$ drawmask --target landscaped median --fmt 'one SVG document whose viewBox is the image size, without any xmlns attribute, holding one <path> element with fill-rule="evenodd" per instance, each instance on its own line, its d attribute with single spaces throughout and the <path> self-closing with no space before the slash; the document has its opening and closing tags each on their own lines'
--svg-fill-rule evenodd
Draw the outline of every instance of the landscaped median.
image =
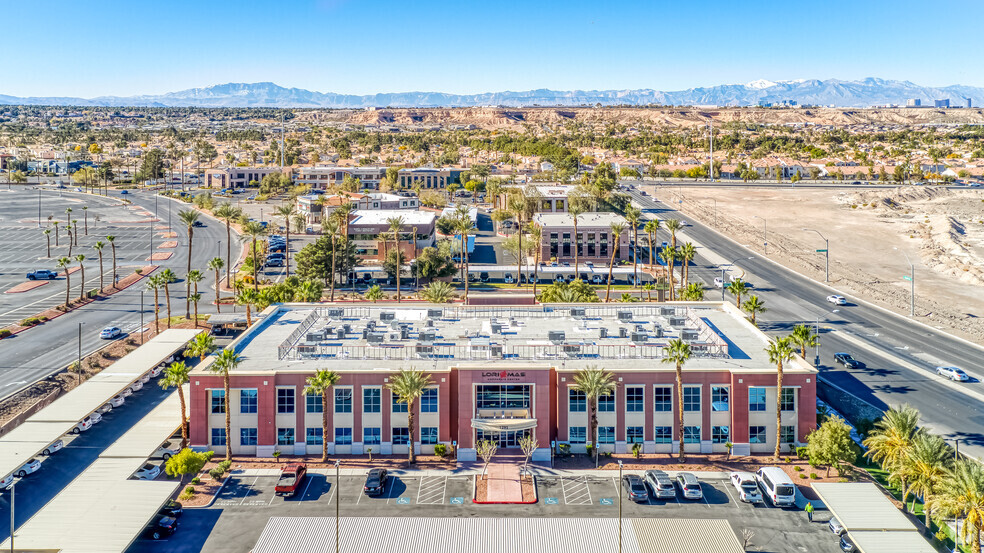
<svg viewBox="0 0 984 553">
<path fill-rule="evenodd" d="M 489 493 L 490 475 L 478 474 L 474 476 L 473 485 L 473 503 L 478 504 L 533 504 L 538 502 L 538 497 L 535 476 L 530 474 L 519 476 L 519 484 L 521 491 L 521 499 L 498 499 L 494 497 L 490 498 Z M 493 481 L 493 495 L 496 487 Z"/>
</svg>

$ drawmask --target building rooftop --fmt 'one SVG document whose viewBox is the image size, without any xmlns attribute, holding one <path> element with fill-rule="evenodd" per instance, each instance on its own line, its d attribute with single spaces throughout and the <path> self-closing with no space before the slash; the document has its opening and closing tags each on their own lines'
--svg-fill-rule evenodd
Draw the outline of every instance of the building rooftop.
<svg viewBox="0 0 984 553">
<path fill-rule="evenodd" d="M 517 184 L 510 187 L 525 189 L 528 186 L 533 186 L 544 199 L 566 198 L 572 190 L 576 189 L 576 185 L 568 185 L 557 183 L 532 183 L 527 185 Z"/>
<path fill-rule="evenodd" d="M 606 227 L 613 223 L 618 223 L 627 224 L 626 219 L 619 214 L 608 212 L 591 212 L 579 215 L 577 220 L 578 226 L 591 227 Z M 533 219 L 534 223 L 544 227 L 573 226 L 573 218 L 570 214 L 562 212 L 535 213 Z"/>
<path fill-rule="evenodd" d="M 321 305 L 299 304 L 271 306 L 264 317 L 232 344 L 243 359 L 236 372 L 313 371 L 329 363 L 334 370 L 394 370 L 416 363 L 438 371 L 454 367 L 511 364 L 558 366 L 573 370 L 601 363 L 610 370 L 676 370 L 672 364 L 662 362 L 665 347 L 671 339 L 681 338 L 691 346 L 694 355 L 686 364 L 687 370 L 722 370 L 756 372 L 775 371 L 765 352 L 767 337 L 747 321 L 729 302 L 645 304 L 602 304 L 519 306 L 454 306 L 419 303 L 410 308 L 399 304 Z M 786 372 L 815 372 L 811 367 L 797 358 L 785 366 Z"/>
<path fill-rule="evenodd" d="M 433 224 L 436 219 L 436 213 L 429 211 L 397 210 L 356 210 L 352 212 L 353 219 L 349 222 L 350 226 L 355 225 L 379 225 L 383 224 L 388 225 L 388 219 L 395 217 L 402 217 L 405 225 L 422 225 Z"/>
</svg>

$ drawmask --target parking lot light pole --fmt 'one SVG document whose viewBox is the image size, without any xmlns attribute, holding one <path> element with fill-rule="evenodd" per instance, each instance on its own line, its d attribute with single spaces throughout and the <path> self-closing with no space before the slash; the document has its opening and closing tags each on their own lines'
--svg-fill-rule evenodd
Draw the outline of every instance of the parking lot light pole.
<svg viewBox="0 0 984 553">
<path fill-rule="evenodd" d="M 340 553 L 339 523 L 340 513 L 340 460 L 335 460 L 336 476 L 336 489 L 335 493 L 336 511 L 336 553 Z"/>
<path fill-rule="evenodd" d="M 618 462 L 619 470 L 619 510 L 618 533 L 618 552 L 622 553 L 622 497 L 624 493 L 622 481 L 622 475 L 623 463 L 620 459 Z"/>
<path fill-rule="evenodd" d="M 82 345 L 82 326 L 86 323 L 82 322 L 78 322 L 78 349 L 77 372 L 78 382 L 81 383 L 82 363 L 82 357 L 81 353 Z"/>
<path fill-rule="evenodd" d="M 14 553 L 14 540 L 15 518 L 15 489 L 18 478 L 14 476 L 14 480 L 11 485 L 10 490 L 10 530 L 11 534 L 10 539 L 10 553 Z"/>
<path fill-rule="evenodd" d="M 812 231 L 818 234 L 825 242 L 825 246 L 824 250 L 825 256 L 825 283 L 829 281 L 829 240 L 817 230 L 808 228 L 803 228 L 802 231 Z"/>
<path fill-rule="evenodd" d="M 143 345 L 144 339 L 144 292 L 142 289 L 140 292 L 140 333 L 141 345 Z"/>
</svg>

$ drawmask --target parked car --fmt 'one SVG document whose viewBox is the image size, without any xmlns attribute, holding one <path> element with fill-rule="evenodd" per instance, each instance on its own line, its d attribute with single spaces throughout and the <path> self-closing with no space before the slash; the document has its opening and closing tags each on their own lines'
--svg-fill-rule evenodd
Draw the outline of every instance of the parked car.
<svg viewBox="0 0 984 553">
<path fill-rule="evenodd" d="M 485 282 L 489 282 L 490 280 L 490 276 L 488 272 L 481 272 L 479 276 L 480 281 L 484 283 Z"/>
<path fill-rule="evenodd" d="M 836 517 L 832 517 L 828 523 L 828 527 L 834 535 L 841 536 L 845 532 L 845 528 L 841 523 Z"/>
<path fill-rule="evenodd" d="M 106 403 L 96 410 L 96 412 L 102 415 L 104 415 L 112 411 L 113 407 L 110 403 Z"/>
<path fill-rule="evenodd" d="M 165 368 L 165 364 L 160 364 L 151 369 L 147 374 L 152 378 L 156 378 L 162 373 Z"/>
<path fill-rule="evenodd" d="M 6 477 L 1 479 L 0 480 L 0 490 L 5 490 L 10 488 L 13 483 L 14 479 L 14 475 L 10 475 Z"/>
<path fill-rule="evenodd" d="M 622 487 L 629 499 L 635 502 L 641 502 L 648 501 L 649 497 L 648 491 L 642 478 L 637 475 L 631 474 L 622 476 Z"/>
<path fill-rule="evenodd" d="M 154 540 L 158 540 L 173 535 L 176 531 L 178 523 L 176 519 L 168 516 L 157 516 L 145 529 L 143 534 L 147 538 Z"/>
<path fill-rule="evenodd" d="M 789 476 L 781 469 L 777 467 L 762 467 L 756 473 L 756 479 L 761 490 L 764 496 L 768 497 L 774 506 L 787 506 L 795 504 L 795 486 Z"/>
<path fill-rule="evenodd" d="M 84 431 L 86 431 L 92 427 L 93 423 L 90 417 L 86 417 L 81 421 L 76 424 L 70 432 L 77 435 Z"/>
<path fill-rule="evenodd" d="M 367 496 L 377 496 L 383 493 L 388 479 L 388 474 L 386 469 L 378 468 L 374 468 L 368 471 L 364 487 L 364 491 Z"/>
<path fill-rule="evenodd" d="M 840 295 L 830 295 L 826 297 L 826 301 L 836 305 L 846 305 L 847 302 L 845 297 Z"/>
<path fill-rule="evenodd" d="M 504 282 L 507 283 L 513 283 L 514 281 L 512 276 L 511 273 L 505 273 L 504 276 Z"/>
<path fill-rule="evenodd" d="M 17 477 L 23 478 L 30 474 L 35 472 L 40 469 L 41 463 L 38 459 L 32 458 L 23 465 L 16 473 Z"/>
<path fill-rule="evenodd" d="M 152 463 L 145 463 L 134 475 L 135 478 L 141 480 L 152 480 L 158 477 L 161 471 L 160 466 Z"/>
<path fill-rule="evenodd" d="M 110 405 L 111 404 L 113 408 L 120 407 L 125 403 L 125 398 L 121 395 L 116 395 L 118 396 L 114 396 L 110 401 Z"/>
<path fill-rule="evenodd" d="M 280 258 L 275 258 L 273 259 L 268 259 L 265 265 L 268 267 L 284 267 L 284 260 Z"/>
<path fill-rule="evenodd" d="M 128 388 L 134 392 L 141 390 L 143 386 L 143 383 L 139 380 L 137 380 Z"/>
<path fill-rule="evenodd" d="M 645 479 L 654 497 L 658 499 L 671 499 L 676 497 L 676 491 L 673 482 L 665 472 L 660 470 L 647 470 L 645 473 Z"/>
<path fill-rule="evenodd" d="M 121 328 L 113 326 L 104 328 L 100 333 L 100 339 L 114 339 L 120 336 L 122 333 Z"/>
<path fill-rule="evenodd" d="M 57 278 L 57 274 L 55 271 L 40 269 L 42 270 L 37 270 L 27 273 L 26 277 L 29 280 L 51 280 Z"/>
<path fill-rule="evenodd" d="M 306 475 L 306 464 L 295 464 L 291 463 L 284 467 L 275 488 L 275 492 L 277 496 L 282 496 L 293 497 L 297 492 Z"/>
<path fill-rule="evenodd" d="M 181 503 L 174 500 L 169 500 L 161 509 L 158 514 L 173 518 L 180 518 L 183 513 L 183 506 Z"/>
<path fill-rule="evenodd" d="M 950 379 L 950 380 L 964 382 L 969 381 L 969 376 L 960 368 L 952 366 L 942 366 L 936 368 L 936 373 L 940 375 Z"/>
<path fill-rule="evenodd" d="M 737 471 L 730 474 L 730 479 L 737 491 L 741 501 L 749 503 L 759 503 L 763 501 L 760 491 L 759 491 L 755 475 L 749 472 Z"/>
<path fill-rule="evenodd" d="M 150 380 L 151 376 L 149 371 L 141 375 L 141 376 L 138 381 L 142 384 L 147 384 Z"/>
<path fill-rule="evenodd" d="M 132 391 L 131 387 L 127 387 L 122 391 L 120 395 L 124 398 L 129 397 L 133 394 L 133 389 Z"/>
<path fill-rule="evenodd" d="M 42 455 L 47 456 L 51 455 L 51 454 L 60 450 L 65 446 L 63 440 L 57 440 L 51 444 L 42 451 Z"/>
<path fill-rule="evenodd" d="M 157 448 L 156 452 L 150 457 L 153 459 L 160 459 L 166 461 L 171 457 L 178 454 L 177 448 L 172 447 L 173 445 L 169 440 Z"/>
<path fill-rule="evenodd" d="M 701 486 L 697 478 L 693 474 L 686 472 L 680 472 L 676 478 L 676 483 L 682 496 L 686 499 L 695 500 L 699 500 L 703 498 Z"/>
<path fill-rule="evenodd" d="M 853 553 L 858 551 L 856 546 L 850 538 L 846 534 L 841 536 L 839 544 L 840 549 L 846 553 Z"/>
<path fill-rule="evenodd" d="M 722 278 L 720 277 L 715 277 L 713 283 L 715 288 L 723 288 L 724 286 L 724 282 Z"/>
<path fill-rule="evenodd" d="M 602 275 L 596 274 L 592 276 L 592 283 L 598 285 L 604 284 L 604 278 Z"/>
<path fill-rule="evenodd" d="M 195 221 L 192 226 L 194 227 L 201 228 L 205 227 L 206 225 L 201 221 Z"/>
<path fill-rule="evenodd" d="M 555 274 L 554 282 L 557 283 L 561 283 L 565 282 L 565 277 L 561 274 L 557 274 L 556 276 Z"/>
<path fill-rule="evenodd" d="M 863 363 L 853 358 L 850 354 L 842 352 L 834 353 L 834 358 L 835 362 L 844 366 L 849 369 L 861 369 L 867 366 Z"/>
</svg>

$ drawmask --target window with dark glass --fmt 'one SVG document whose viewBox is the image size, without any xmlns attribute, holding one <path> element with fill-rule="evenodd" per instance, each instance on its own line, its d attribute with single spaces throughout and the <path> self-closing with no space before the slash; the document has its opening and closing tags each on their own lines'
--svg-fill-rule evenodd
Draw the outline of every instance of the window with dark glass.
<svg viewBox="0 0 984 553">
<path fill-rule="evenodd" d="M 363 413 L 381 413 L 381 388 L 363 388 Z"/>
<path fill-rule="evenodd" d="M 257 428 L 240 428 L 240 446 L 257 446 Z"/>
<path fill-rule="evenodd" d="M 668 444 L 672 443 L 672 427 L 668 426 L 656 426 L 654 435 L 655 443 L 660 444 Z"/>
<path fill-rule="evenodd" d="M 667 386 L 668 387 L 654 387 L 654 410 L 657 412 L 672 412 L 672 388 Z"/>
<path fill-rule="evenodd" d="M 699 412 L 701 409 L 701 387 L 684 387 L 683 391 L 684 409 L 685 412 Z"/>
<path fill-rule="evenodd" d="M 293 445 L 295 441 L 295 432 L 294 428 L 277 428 L 277 445 L 285 446 L 288 445 Z"/>
<path fill-rule="evenodd" d="M 684 426 L 684 443 L 700 443 L 701 439 L 700 434 L 700 426 Z"/>
<path fill-rule="evenodd" d="M 729 403 L 730 399 L 729 388 L 724 386 L 712 386 L 711 391 L 712 391 L 711 406 L 713 411 L 718 412 L 729 411 Z"/>
<path fill-rule="evenodd" d="M 626 441 L 628 444 L 643 443 L 644 439 L 644 427 L 640 426 L 630 426 L 626 428 Z"/>
<path fill-rule="evenodd" d="M 609 393 L 602 395 L 598 396 L 598 412 L 615 412 L 615 393 Z"/>
<path fill-rule="evenodd" d="M 729 442 L 729 426 L 712 426 L 712 442 L 721 444 Z"/>
<path fill-rule="evenodd" d="M 644 387 L 638 386 L 630 386 L 626 388 L 626 412 L 644 412 Z"/>
<path fill-rule="evenodd" d="M 579 390 L 573 388 L 569 388 L 569 412 L 586 412 L 587 406 L 587 402 L 585 393 Z"/>
<path fill-rule="evenodd" d="M 766 393 L 765 388 L 758 387 L 754 387 L 748 389 L 749 395 L 749 411 L 753 412 L 766 410 Z"/>
<path fill-rule="evenodd" d="M 218 414 L 225 413 L 225 391 L 222 389 L 213 389 L 211 392 L 211 414 Z"/>
<path fill-rule="evenodd" d="M 796 388 L 782 388 L 781 405 L 781 411 L 794 411 L 796 408 Z"/>
<path fill-rule="evenodd" d="M 766 444 L 766 426 L 749 426 L 749 443 L 756 444 Z"/>
<path fill-rule="evenodd" d="M 399 402 L 399 397 L 396 393 L 391 393 L 392 403 L 392 413 L 408 413 L 408 404 Z"/>
<path fill-rule="evenodd" d="M 226 446 L 226 435 L 225 428 L 211 428 L 211 445 L 216 446 Z"/>
<path fill-rule="evenodd" d="M 295 390 L 292 388 L 277 388 L 277 413 L 295 413 Z"/>
<path fill-rule="evenodd" d="M 352 405 L 352 400 L 353 392 L 351 388 L 335 388 L 334 393 L 334 413 L 352 413 L 353 406 Z"/>
<path fill-rule="evenodd" d="M 409 427 L 392 427 L 392 445 L 409 445 Z"/>
<path fill-rule="evenodd" d="M 319 394 L 306 394 L 305 397 L 306 409 L 306 413 L 323 413 L 323 405 L 322 396 Z"/>
<path fill-rule="evenodd" d="M 240 412 L 243 414 L 253 414 L 257 413 L 257 405 L 258 391 L 255 389 L 244 389 L 240 391 Z"/>
<path fill-rule="evenodd" d="M 421 398 L 421 413 L 438 413 L 438 388 L 426 388 Z"/>
</svg>

